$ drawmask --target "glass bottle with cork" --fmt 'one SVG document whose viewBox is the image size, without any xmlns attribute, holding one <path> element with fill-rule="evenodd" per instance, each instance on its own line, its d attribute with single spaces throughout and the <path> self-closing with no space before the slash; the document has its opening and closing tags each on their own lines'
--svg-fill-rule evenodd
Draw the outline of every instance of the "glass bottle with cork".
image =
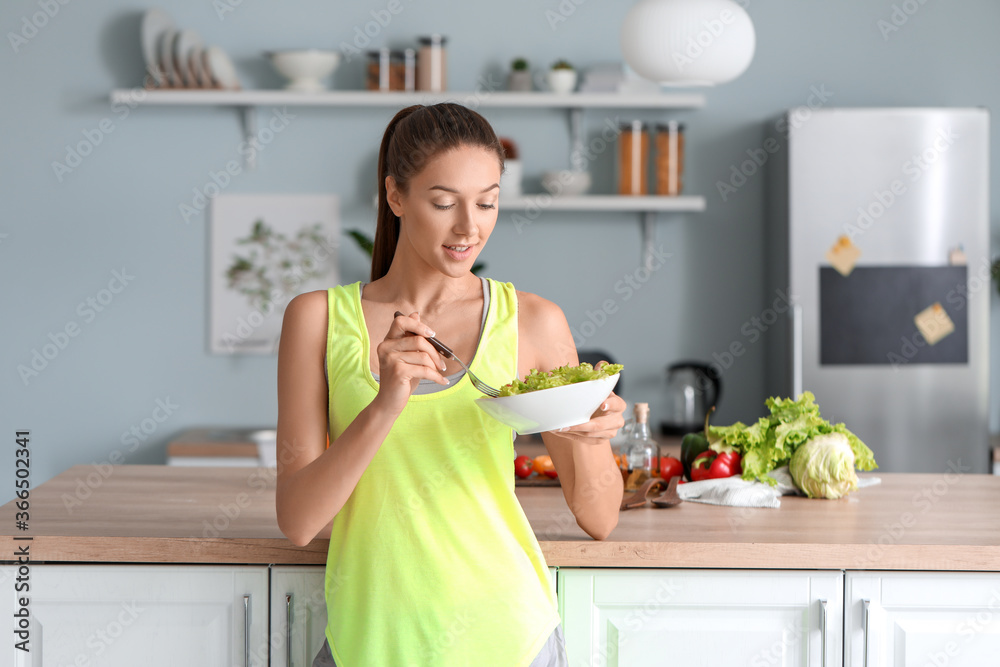
<svg viewBox="0 0 1000 667">
<path fill-rule="evenodd" d="M 659 446 L 656 441 L 652 439 L 648 423 L 649 407 L 648 403 L 636 403 L 634 407 L 635 422 L 629 432 L 624 448 L 627 476 L 625 480 L 625 491 L 634 491 L 647 480 L 658 476 L 658 469 L 660 457 Z"/>
</svg>

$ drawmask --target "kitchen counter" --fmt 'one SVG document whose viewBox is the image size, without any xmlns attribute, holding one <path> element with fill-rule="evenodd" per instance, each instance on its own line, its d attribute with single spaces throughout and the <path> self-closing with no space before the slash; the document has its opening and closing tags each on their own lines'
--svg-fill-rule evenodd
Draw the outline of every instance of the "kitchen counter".
<svg viewBox="0 0 1000 667">
<path fill-rule="evenodd" d="M 917 570 L 1000 571 L 1000 478 L 986 475 L 947 475 L 884 474 L 880 485 L 862 489 L 837 502 L 784 496 L 781 509 L 728 508 L 688 502 L 672 509 L 643 508 L 625 511 L 608 541 L 593 541 L 577 525 L 558 488 L 518 487 L 517 493 L 550 566 Z M 267 468 L 213 468 L 123 465 L 102 469 L 77 465 L 30 492 L 30 527 L 17 537 L 31 536 L 30 553 L 34 562 L 95 562 L 324 564 L 328 542 L 318 538 L 304 548 L 292 545 L 278 530 L 274 509 L 275 470 Z M 0 537 L 3 559 L 8 559 L 23 542 L 9 534 Z M 0 521 L 8 532 L 15 526 L 13 501 L 0 508 Z"/>
</svg>

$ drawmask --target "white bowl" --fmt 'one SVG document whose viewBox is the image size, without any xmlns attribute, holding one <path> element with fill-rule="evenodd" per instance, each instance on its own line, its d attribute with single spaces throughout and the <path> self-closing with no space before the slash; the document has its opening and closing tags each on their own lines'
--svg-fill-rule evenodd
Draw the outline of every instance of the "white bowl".
<svg viewBox="0 0 1000 667">
<path fill-rule="evenodd" d="M 610 394 L 618 381 L 619 373 L 609 377 L 510 396 L 476 399 L 477 405 L 492 417 L 509 426 L 522 435 L 542 432 L 585 423 Z"/>
<path fill-rule="evenodd" d="M 321 81 L 336 69 L 340 60 L 340 53 L 336 51 L 313 49 L 306 50 L 295 50 L 266 52 L 275 68 L 282 74 L 291 80 L 285 89 L 303 92 L 319 92 L 325 88 Z"/>
<path fill-rule="evenodd" d="M 570 196 L 581 195 L 587 192 L 591 185 L 591 176 L 589 172 L 568 170 L 545 171 L 542 176 L 542 185 L 552 196 Z"/>
</svg>

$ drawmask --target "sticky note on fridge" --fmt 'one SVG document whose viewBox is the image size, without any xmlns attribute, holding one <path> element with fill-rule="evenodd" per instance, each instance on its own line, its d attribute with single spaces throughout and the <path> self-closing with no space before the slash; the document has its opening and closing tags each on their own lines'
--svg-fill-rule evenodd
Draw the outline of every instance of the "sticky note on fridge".
<svg viewBox="0 0 1000 667">
<path fill-rule="evenodd" d="M 861 253 L 860 249 L 854 245 L 850 238 L 845 235 L 841 235 L 838 239 L 836 243 L 828 250 L 825 256 L 832 266 L 842 275 L 846 277 L 851 273 Z"/>
<path fill-rule="evenodd" d="M 929 345 L 933 345 L 954 331 L 954 323 L 940 304 L 936 302 L 918 314 L 914 319 L 916 326 Z"/>
</svg>

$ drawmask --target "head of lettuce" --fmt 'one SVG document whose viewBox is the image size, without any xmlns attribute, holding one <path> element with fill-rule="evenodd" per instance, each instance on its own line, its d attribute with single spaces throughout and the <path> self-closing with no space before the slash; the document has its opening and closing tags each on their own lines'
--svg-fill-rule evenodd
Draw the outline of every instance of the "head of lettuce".
<svg viewBox="0 0 1000 667">
<path fill-rule="evenodd" d="M 789 471 L 796 485 L 810 498 L 837 499 L 858 488 L 855 466 L 855 455 L 845 434 L 834 432 L 813 437 L 798 448 L 792 456 L 789 465 Z"/>
</svg>

